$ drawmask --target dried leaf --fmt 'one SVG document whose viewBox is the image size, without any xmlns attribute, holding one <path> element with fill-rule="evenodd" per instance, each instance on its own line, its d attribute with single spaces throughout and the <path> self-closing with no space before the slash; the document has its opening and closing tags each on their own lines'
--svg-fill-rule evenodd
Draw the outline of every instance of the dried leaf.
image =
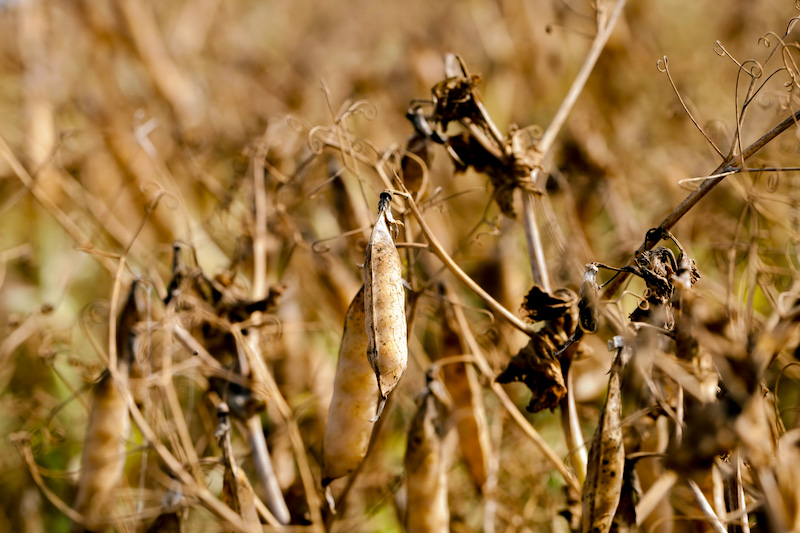
<svg viewBox="0 0 800 533">
<path fill-rule="evenodd" d="M 444 418 L 446 414 L 446 408 L 430 388 L 426 388 L 420 401 L 419 406 L 409 430 L 405 460 L 407 491 L 406 530 L 410 533 L 427 532 L 448 532 L 450 519 L 447 498 L 448 487 L 447 482 L 448 450 L 444 440 L 445 433 Z"/>
<path fill-rule="evenodd" d="M 357 468 L 365 456 L 374 424 L 371 420 L 377 409 L 379 391 L 372 369 L 366 356 L 368 345 L 365 322 L 364 301 L 364 291 L 363 286 L 355 296 L 347 312 L 334 382 L 334 390 L 328 415 L 328 420 L 323 442 L 323 486 L 327 486 L 332 480 L 349 474 Z"/>
<path fill-rule="evenodd" d="M 583 533 L 607 533 L 610 529 L 621 497 L 625 457 L 622 436 L 620 378 L 621 368 L 616 361 L 610 375 L 606 403 L 593 438 L 588 458 L 586 479 L 584 483 L 582 497 Z M 622 357 L 618 352 L 617 361 Z"/>
<path fill-rule="evenodd" d="M 558 319 L 567 314 L 576 303 L 577 299 L 576 295 L 568 289 L 558 289 L 552 294 L 542 290 L 539 286 L 533 286 L 525 297 L 522 306 L 522 311 L 527 319 L 533 322 Z"/>
<path fill-rule="evenodd" d="M 505 370 L 498 375 L 496 379 L 497 383 L 509 383 L 515 381 L 523 381 L 533 393 L 527 410 L 534 413 L 548 408 L 553 410 L 567 393 L 560 362 L 553 356 L 554 348 L 551 342 L 541 336 L 536 335 L 512 358 Z"/>
<path fill-rule="evenodd" d="M 376 416 L 380 416 L 385 400 L 400 380 L 407 363 L 407 328 L 405 314 L 405 296 L 402 281 L 401 261 L 390 232 L 390 227 L 395 228 L 398 223 L 392 217 L 390 205 L 392 195 L 384 191 L 381 195 L 379 214 L 367 246 L 364 267 L 366 328 L 368 339 L 368 359 L 377 379 L 381 399 Z"/>
</svg>

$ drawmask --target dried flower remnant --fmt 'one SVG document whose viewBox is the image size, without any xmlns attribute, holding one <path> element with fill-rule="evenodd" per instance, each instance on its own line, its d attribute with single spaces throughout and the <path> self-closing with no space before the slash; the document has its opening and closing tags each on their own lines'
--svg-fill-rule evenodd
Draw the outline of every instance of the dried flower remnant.
<svg viewBox="0 0 800 533">
<path fill-rule="evenodd" d="M 400 257 L 393 240 L 391 231 L 396 231 L 399 224 L 392 216 L 390 204 L 392 197 L 391 193 L 385 192 L 380 195 L 379 213 L 366 249 L 364 268 L 364 276 L 365 284 L 364 297 L 368 346 L 367 357 L 377 379 L 380 396 L 375 419 L 380 416 L 388 396 L 400 380 L 407 364 L 407 329 L 405 313 L 405 298 Z"/>
<path fill-rule="evenodd" d="M 567 393 L 559 360 L 553 356 L 554 350 L 547 340 L 537 336 L 531 339 L 511 360 L 506 368 L 496 378 L 497 383 L 509 383 L 513 381 L 521 381 L 531 390 L 532 396 L 527 408 L 529 412 L 535 413 L 545 409 L 553 410 L 558 406 L 560 401 Z"/>
<path fill-rule="evenodd" d="M 476 87 L 481 80 L 480 75 L 471 75 L 460 57 L 448 53 L 445 61 L 447 78 L 436 84 L 431 91 L 431 101 L 426 103 L 433 108 L 429 117 L 421 114 L 422 101 L 414 102 L 406 115 L 413 122 L 418 133 L 422 132 L 431 140 L 445 145 L 458 173 L 471 167 L 488 176 L 494 189 L 494 198 L 504 215 L 514 219 L 513 194 L 517 188 L 536 194 L 540 193 L 533 182 L 532 175 L 539 164 L 539 155 L 535 149 L 531 133 L 534 128 L 520 128 L 512 124 L 507 135 L 502 135 L 487 113 Z M 466 130 L 449 136 L 446 132 L 451 121 L 459 123 Z"/>
</svg>

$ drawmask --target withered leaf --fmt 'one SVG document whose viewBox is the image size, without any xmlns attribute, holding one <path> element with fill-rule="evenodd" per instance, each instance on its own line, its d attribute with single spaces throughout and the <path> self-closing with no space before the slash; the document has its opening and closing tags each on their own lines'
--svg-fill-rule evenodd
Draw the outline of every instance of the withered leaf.
<svg viewBox="0 0 800 533">
<path fill-rule="evenodd" d="M 497 383 L 509 383 L 515 381 L 521 381 L 533 392 L 527 410 L 534 413 L 548 408 L 553 410 L 567 393 L 559 360 L 553 357 L 554 348 L 549 341 L 540 336 L 534 336 L 511 360 L 506 368 L 496 378 Z"/>
<path fill-rule="evenodd" d="M 543 290 L 538 286 L 533 286 L 525 297 L 522 306 L 522 311 L 526 318 L 532 322 L 557 319 L 568 313 L 577 300 L 577 296 L 573 292 L 568 289 L 558 289 L 552 294 Z"/>
</svg>

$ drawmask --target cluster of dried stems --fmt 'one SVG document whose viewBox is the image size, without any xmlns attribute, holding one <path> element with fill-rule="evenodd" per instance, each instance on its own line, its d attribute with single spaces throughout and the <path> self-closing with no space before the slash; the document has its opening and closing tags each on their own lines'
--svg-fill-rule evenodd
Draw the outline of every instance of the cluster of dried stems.
<svg viewBox="0 0 800 533">
<path fill-rule="evenodd" d="M 88 382 L 83 389 L 64 377 L 64 397 L 10 436 L 32 481 L 74 531 L 369 531 L 401 526 L 412 532 L 536 530 L 522 515 L 536 508 L 541 528 L 588 533 L 618 531 L 800 532 L 800 412 L 780 401 L 798 394 L 797 350 L 800 343 L 800 220 L 796 179 L 785 196 L 777 195 L 778 181 L 799 168 L 752 162 L 787 129 L 797 131 L 800 46 L 789 39 L 798 19 L 761 39 L 766 58 L 741 62 L 718 41 L 716 52 L 734 63 L 736 116 L 728 148 L 696 118 L 673 79 L 666 56 L 658 63 L 684 111 L 720 160 L 708 175 L 683 181 L 691 192 L 661 223 L 653 219 L 627 263 L 609 265 L 619 254 L 586 259 L 571 253 L 550 195 L 571 195 L 554 157 L 559 136 L 626 7 L 625 0 L 594 1 L 594 37 L 585 60 L 548 127 L 497 127 L 478 91 L 481 81 L 458 55 L 445 55 L 444 75 L 427 100 L 410 99 L 407 116 L 414 133 L 403 147 L 378 148 L 357 135 L 359 117 L 376 118 L 369 102 L 347 102 L 335 113 L 323 83 L 332 118 L 328 126 L 310 126 L 294 116 L 271 126 L 244 150 L 247 167 L 229 191 L 210 178 L 213 149 L 204 150 L 203 98 L 184 74 L 161 37 L 152 7 L 140 0 L 122 0 L 117 7 L 76 8 L 91 32 L 108 38 L 124 28 L 133 54 L 154 73 L 153 82 L 173 115 L 180 142 L 208 158 L 187 163 L 217 203 L 213 217 L 196 224 L 186 212 L 150 120 L 136 125 L 134 140 L 113 133 L 101 140 L 110 155 L 80 181 L 58 159 L 49 100 L 31 89 L 27 105 L 37 129 L 23 158 L 0 137 L 0 156 L 22 187 L 92 262 L 91 269 L 114 280 L 108 305 L 88 307 L 81 315 L 83 346 L 99 355 L 69 362 Z M 514 261 L 490 262 L 486 273 L 468 267 L 465 257 L 486 229 L 498 236 L 498 250 L 518 245 L 502 233 L 522 227 L 533 286 L 515 297 L 521 310 L 510 309 L 491 284 Z M 745 199 L 730 246 L 720 252 L 681 230 L 679 221 L 710 202 L 708 192 L 724 181 Z M 462 173 L 488 177 L 489 204 L 473 230 L 447 230 L 447 207 L 457 209 Z M 43 61 L 44 7 L 33 0 L 17 7 L 29 62 Z M 144 200 L 121 195 L 116 209 L 92 191 L 91 181 L 111 167 L 139 183 Z M 31 335 L 47 336 L 40 319 L 53 311 L 45 307 L 15 325 L 0 346 L 0 364 L 7 364 Z M 750 124 L 756 102 L 778 86 L 780 120 L 760 132 Z M 88 100 L 82 105 L 110 130 L 124 129 L 102 104 Z M 70 444 L 79 450 L 71 466 L 48 460 L 48 453 Z M 56 376 L 59 339 L 49 339 L 40 350 Z M 208 0 L 190 21 L 210 25 L 219 3 Z M 580 383 L 589 379 L 597 402 L 581 400 Z M 517 477 L 514 469 L 537 462 L 537 476 Z M 97 49 L 95 61 L 110 66 L 110 50 Z M 147 247 L 180 233 L 163 251 Z M 3 265 L 28 251 L 3 251 Z M 0 369 L 0 387 L 8 388 L 13 375 Z M 435 152 L 455 170 L 433 165 Z M 559 416 L 542 426 L 547 409 Z M 722 275 L 709 271 L 718 256 Z M 63 206 L 79 206 L 80 218 Z M 103 225 L 102 239 L 90 228 Z M 147 158 L 130 157 L 135 147 Z M 134 213 L 133 227 L 121 220 Z"/>
</svg>

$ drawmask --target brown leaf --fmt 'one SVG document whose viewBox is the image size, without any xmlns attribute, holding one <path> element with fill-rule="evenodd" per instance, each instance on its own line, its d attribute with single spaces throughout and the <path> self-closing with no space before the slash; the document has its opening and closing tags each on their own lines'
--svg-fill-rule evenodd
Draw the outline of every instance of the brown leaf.
<svg viewBox="0 0 800 533">
<path fill-rule="evenodd" d="M 527 410 L 534 413 L 548 408 L 552 410 L 556 407 L 567 392 L 564 382 L 560 362 L 553 356 L 554 346 L 542 336 L 534 336 L 511 360 L 505 370 L 498 375 L 496 379 L 497 383 L 509 383 L 513 381 L 523 381 L 533 393 Z"/>
<path fill-rule="evenodd" d="M 539 286 L 533 286 L 525 297 L 522 306 L 522 311 L 527 319 L 533 322 L 558 319 L 568 313 L 572 307 L 577 303 L 578 298 L 574 293 L 568 289 L 558 289 L 552 294 L 542 290 Z"/>
</svg>

